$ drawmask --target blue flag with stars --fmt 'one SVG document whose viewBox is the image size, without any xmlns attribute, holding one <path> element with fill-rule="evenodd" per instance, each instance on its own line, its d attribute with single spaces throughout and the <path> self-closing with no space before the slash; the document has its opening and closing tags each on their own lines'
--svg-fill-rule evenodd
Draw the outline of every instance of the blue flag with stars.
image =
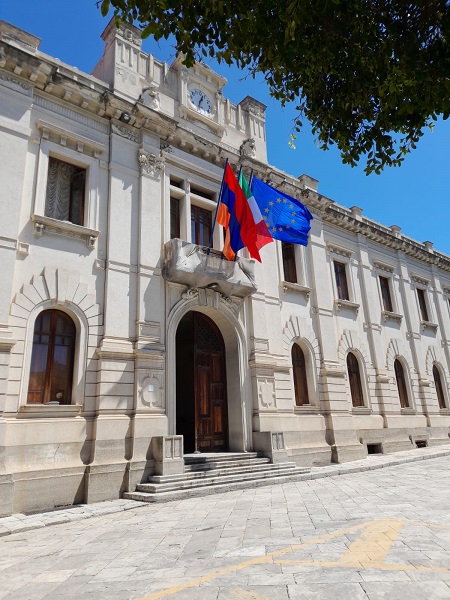
<svg viewBox="0 0 450 600">
<path fill-rule="evenodd" d="M 276 189 L 253 176 L 251 183 L 251 189 L 255 200 L 260 210 L 269 233 L 272 238 L 289 243 L 301 244 L 306 246 L 308 242 L 308 233 L 311 227 L 310 222 L 313 218 L 312 214 L 309 211 L 300 201 Z"/>
</svg>

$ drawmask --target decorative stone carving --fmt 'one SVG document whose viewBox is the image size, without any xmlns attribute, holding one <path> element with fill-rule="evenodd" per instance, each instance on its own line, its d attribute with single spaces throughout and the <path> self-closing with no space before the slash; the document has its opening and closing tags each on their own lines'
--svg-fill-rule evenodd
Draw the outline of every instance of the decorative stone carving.
<svg viewBox="0 0 450 600">
<path fill-rule="evenodd" d="M 389 320 L 396 321 L 399 323 L 402 321 L 403 316 L 400 314 L 391 311 L 387 311 L 383 310 L 382 313 L 383 319 L 385 322 Z"/>
<path fill-rule="evenodd" d="M 412 273 L 411 276 L 411 280 L 414 282 L 419 284 L 420 285 L 428 286 L 429 282 L 429 280 L 428 279 L 417 274 Z"/>
<path fill-rule="evenodd" d="M 103 153 L 106 146 L 94 140 L 45 121 L 39 120 L 36 124 L 37 129 L 40 131 L 43 139 L 49 140 L 62 146 L 71 148 L 81 153 L 92 155 L 97 158 Z"/>
<path fill-rule="evenodd" d="M 198 289 L 196 288 L 189 288 L 182 294 L 182 298 L 185 300 L 190 300 L 196 298 L 198 295 Z"/>
<path fill-rule="evenodd" d="M 162 384 L 160 382 L 153 374 L 146 374 L 141 381 L 139 392 L 141 402 L 143 406 L 160 411 L 164 409 L 164 397 Z"/>
<path fill-rule="evenodd" d="M 327 250 L 329 253 L 333 253 L 349 258 L 353 255 L 353 250 L 348 249 L 338 245 L 331 242 L 327 242 L 326 244 Z"/>
<path fill-rule="evenodd" d="M 99 235 L 99 231 L 90 229 L 82 226 L 40 215 L 33 214 L 31 218 L 34 229 L 34 234 L 39 238 L 44 232 L 67 236 L 73 238 L 77 238 L 85 241 L 87 247 L 91 250 L 95 247 Z"/>
<path fill-rule="evenodd" d="M 14 89 L 17 91 L 22 91 L 31 92 L 32 87 L 24 83 L 6 75 L 2 74 L 1 76 L 0 74 L 0 80 L 4 81 L 7 85 L 7 87 L 11 87 L 9 88 Z M 20 90 L 16 89 L 18 88 L 22 88 Z"/>
<path fill-rule="evenodd" d="M 113 133 L 115 133 L 120 136 L 128 139 L 134 142 L 139 142 L 139 136 L 137 132 L 130 128 L 122 125 L 118 125 L 113 123 L 112 125 L 112 129 Z"/>
<path fill-rule="evenodd" d="M 161 143 L 160 146 L 161 151 L 163 151 L 167 153 L 173 153 L 173 149 L 171 145 L 168 143 Z"/>
<path fill-rule="evenodd" d="M 241 156 L 248 156 L 252 158 L 256 157 L 256 146 L 255 139 L 253 138 L 247 138 L 241 145 L 239 151 Z"/>
<path fill-rule="evenodd" d="M 336 299 L 334 302 L 335 307 L 337 312 L 341 310 L 346 309 L 350 310 L 358 314 L 359 309 L 360 305 L 357 303 L 352 302 L 347 300 L 340 299 Z"/>
<path fill-rule="evenodd" d="M 156 86 L 151 86 L 144 89 L 141 94 L 138 101 L 148 108 L 155 110 L 159 110 L 160 106 L 160 99 L 159 92 Z"/>
<path fill-rule="evenodd" d="M 225 295 L 212 289 L 204 288 L 190 288 L 181 295 L 184 300 L 191 300 L 197 297 L 199 305 L 204 306 L 209 306 L 215 308 L 219 308 L 219 303 L 223 303 L 228 308 L 238 315 L 242 302 Z"/>
<path fill-rule="evenodd" d="M 310 298 L 311 288 L 295 283 L 284 281 L 281 282 L 282 289 L 284 294 L 291 292 L 298 293 L 304 295 L 307 300 Z"/>
<path fill-rule="evenodd" d="M 261 406 L 265 408 L 276 408 L 276 396 L 275 389 L 274 380 L 270 378 L 263 378 L 265 379 L 260 379 L 258 387 L 258 395 L 259 401 Z"/>
<path fill-rule="evenodd" d="M 394 268 L 393 266 L 378 260 L 374 260 L 373 262 L 374 266 L 378 269 L 389 273 L 393 273 L 394 272 Z"/>
<path fill-rule="evenodd" d="M 427 330 L 433 331 L 435 334 L 438 328 L 438 325 L 432 322 L 422 320 L 421 323 L 421 327 L 422 331 Z"/>
<path fill-rule="evenodd" d="M 142 175 L 147 175 L 156 180 L 160 180 L 162 170 L 164 169 L 164 159 L 153 154 L 140 149 L 138 154 L 138 158 L 140 173 Z"/>
<path fill-rule="evenodd" d="M 125 26 L 120 26 L 117 30 L 117 35 L 129 42 L 140 48 L 142 45 L 142 39 L 134 32 L 128 28 L 124 27 Z"/>
</svg>

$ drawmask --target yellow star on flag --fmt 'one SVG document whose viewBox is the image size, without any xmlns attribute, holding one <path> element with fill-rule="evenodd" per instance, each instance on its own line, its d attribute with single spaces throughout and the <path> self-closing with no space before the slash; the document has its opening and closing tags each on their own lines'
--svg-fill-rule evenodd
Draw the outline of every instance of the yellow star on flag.
<svg viewBox="0 0 450 600">
<path fill-rule="evenodd" d="M 280 225 L 279 230 L 279 231 L 283 231 L 283 229 Z"/>
<path fill-rule="evenodd" d="M 271 200 L 269 203 L 269 206 L 273 206 L 274 204 L 273 200 L 272 202 Z"/>
<path fill-rule="evenodd" d="M 292 209 L 293 207 L 292 203 L 291 205 L 290 203 L 289 208 Z"/>
<path fill-rule="evenodd" d="M 281 203 L 281 199 L 279 198 L 277 198 L 277 203 Z"/>
<path fill-rule="evenodd" d="M 295 219 L 291 219 L 291 223 L 295 224 L 293 223 L 295 223 Z"/>
<path fill-rule="evenodd" d="M 265 208 L 265 212 L 268 213 L 269 211 L 269 209 L 267 208 Z"/>
<path fill-rule="evenodd" d="M 286 204 L 287 203 L 287 199 L 283 199 L 283 203 Z"/>
</svg>

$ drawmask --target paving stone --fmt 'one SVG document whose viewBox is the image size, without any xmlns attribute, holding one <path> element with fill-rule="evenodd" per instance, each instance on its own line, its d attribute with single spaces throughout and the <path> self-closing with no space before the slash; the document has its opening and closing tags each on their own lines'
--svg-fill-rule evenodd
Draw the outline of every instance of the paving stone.
<svg viewBox="0 0 450 600">
<path fill-rule="evenodd" d="M 39 515 L 8 517 L 4 529 L 17 531 L 0 538 L 0 597 L 57 600 L 140 598 L 176 586 L 180 590 L 172 598 L 211 600 L 265 600 L 295 598 L 321 600 L 397 598 L 450 598 L 450 528 L 448 520 L 448 491 L 450 487 L 450 458 L 441 455 L 435 459 L 406 462 L 413 455 L 405 453 L 399 465 L 387 468 L 389 457 L 381 457 L 383 468 L 349 473 L 336 476 L 214 495 L 197 500 L 188 499 L 165 505 L 146 505 L 135 510 L 127 509 L 132 502 L 116 501 Z M 380 553 L 383 569 L 367 562 L 369 557 L 378 558 L 377 550 L 386 538 L 393 543 Z M 53 522 L 65 518 L 70 514 L 66 524 L 48 526 Z M 403 523 L 397 532 L 389 518 Z M 29 526 L 40 523 L 46 526 L 33 530 Z M 338 564 L 349 556 L 349 566 Z M 392 539 L 383 535 L 384 530 L 392 532 Z"/>
<path fill-rule="evenodd" d="M 399 582 L 384 582 L 382 586 L 378 583 L 370 583 L 364 582 L 362 586 L 369 600 L 405 600 L 405 598 L 412 598 L 415 600 L 448 600 L 450 597 L 450 588 L 444 582 L 436 581 L 431 582 L 413 582 L 409 583 Z"/>
</svg>

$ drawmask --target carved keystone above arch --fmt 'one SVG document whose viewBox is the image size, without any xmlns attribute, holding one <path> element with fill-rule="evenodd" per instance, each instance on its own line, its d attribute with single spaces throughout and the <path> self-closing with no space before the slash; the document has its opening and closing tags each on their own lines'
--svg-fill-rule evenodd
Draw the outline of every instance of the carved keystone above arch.
<svg viewBox="0 0 450 600">
<path fill-rule="evenodd" d="M 11 316 L 28 319 L 29 314 L 38 306 L 45 303 L 52 302 L 56 305 L 70 307 L 74 305 L 83 313 L 89 325 L 97 325 L 101 324 L 102 309 L 96 301 L 95 295 L 90 292 L 88 285 L 82 282 L 79 273 L 58 268 L 45 267 L 40 276 L 33 276 L 29 284 L 23 285 L 20 292 L 16 294 L 11 306 Z"/>
<path fill-rule="evenodd" d="M 435 346 L 431 345 L 428 348 L 425 361 L 426 365 L 426 371 L 427 375 L 431 378 L 433 377 L 433 367 L 436 362 L 445 370 L 444 366 L 446 363 L 445 358 L 440 347 Z"/>
<path fill-rule="evenodd" d="M 307 343 L 311 350 L 317 372 L 320 368 L 322 351 L 321 353 L 320 344 L 311 326 L 310 322 L 306 319 L 294 316 L 291 316 L 283 328 L 283 341 L 286 353 L 290 355 L 292 344 L 297 340 L 301 340 Z"/>
<path fill-rule="evenodd" d="M 242 304 L 242 300 L 237 298 L 231 298 L 223 294 L 212 289 L 204 288 L 188 288 L 182 295 L 182 300 L 191 300 L 196 299 L 199 306 L 208 306 L 219 309 L 221 305 L 225 306 L 233 312 L 235 316 L 238 316 Z"/>
<path fill-rule="evenodd" d="M 338 345 L 338 355 L 339 359 L 343 365 L 346 365 L 346 359 L 349 351 L 356 350 L 362 358 L 367 369 L 372 366 L 369 352 L 365 343 L 356 331 L 348 330 L 344 330 Z"/>
<path fill-rule="evenodd" d="M 386 356 L 386 366 L 387 370 L 392 371 L 394 370 L 394 362 L 397 357 L 403 357 L 407 363 L 411 373 L 415 373 L 415 370 L 411 354 L 409 349 L 406 344 L 404 344 L 403 340 L 397 339 L 391 339 L 388 346 Z"/>
</svg>

